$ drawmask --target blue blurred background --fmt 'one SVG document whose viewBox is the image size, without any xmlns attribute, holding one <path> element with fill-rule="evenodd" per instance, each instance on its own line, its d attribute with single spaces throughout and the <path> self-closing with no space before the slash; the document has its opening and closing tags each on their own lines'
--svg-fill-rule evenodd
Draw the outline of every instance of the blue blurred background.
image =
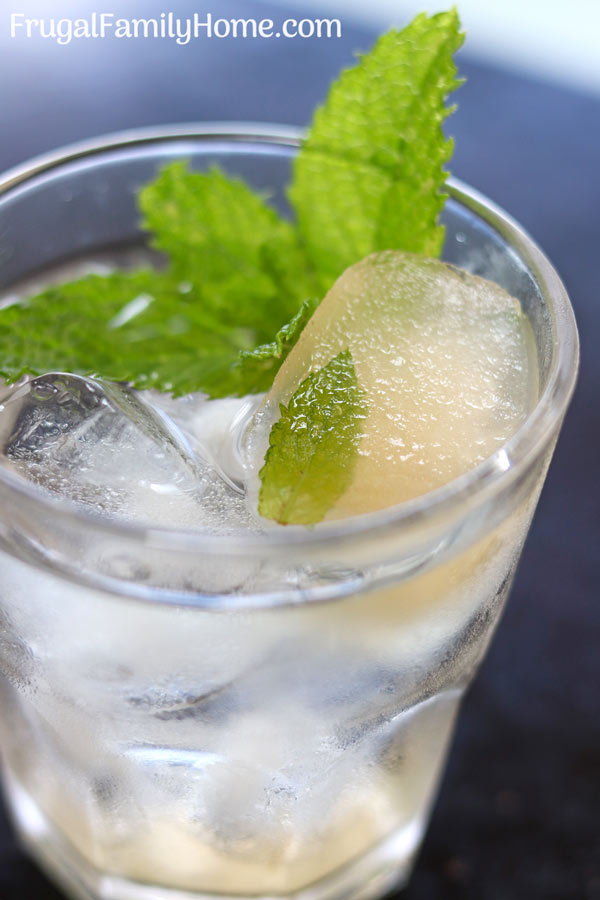
<svg viewBox="0 0 600 900">
<path fill-rule="evenodd" d="M 525 552 L 513 596 L 479 680 L 469 695 L 438 806 L 411 885 L 402 897 L 414 900 L 600 900 L 600 846 L 597 811 L 600 807 L 600 607 L 598 601 L 600 578 L 600 353 L 599 247 L 600 243 L 600 4 L 597 0 L 502 0 L 458 0 L 469 40 L 460 55 L 460 71 L 469 79 L 457 96 L 460 107 L 448 125 L 457 142 L 452 171 L 510 211 L 535 237 L 559 270 L 572 297 L 581 330 L 583 362 L 581 377 Z M 201 5 L 181 0 L 121 0 L 113 10 L 120 16 L 190 15 L 195 11 L 220 17 L 338 16 L 343 29 L 340 39 L 275 40 L 203 39 L 182 47 L 169 40 L 79 41 L 60 47 L 54 40 L 10 38 L 10 8 L 0 8 L 0 171 L 70 141 L 137 126 L 198 120 L 250 120 L 305 124 L 334 76 L 391 23 L 404 24 L 414 11 L 437 8 L 419 0 L 282 0 L 278 3 L 226 0 Z M 0 820 L 0 897 L 4 900 L 55 900 L 58 896 L 16 847 L 7 824 Z M 77 18 L 100 8 L 88 0 L 32 0 L 17 9 L 30 17 Z"/>
</svg>

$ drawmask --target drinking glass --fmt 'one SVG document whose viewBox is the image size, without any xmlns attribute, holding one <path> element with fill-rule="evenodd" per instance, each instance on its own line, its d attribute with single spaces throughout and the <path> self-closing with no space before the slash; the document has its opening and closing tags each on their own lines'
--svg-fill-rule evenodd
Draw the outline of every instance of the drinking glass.
<svg viewBox="0 0 600 900">
<path fill-rule="evenodd" d="M 196 900 L 203 897 L 288 897 L 315 900 L 374 897 L 407 879 L 430 812 L 460 703 L 498 623 L 575 380 L 578 343 L 572 311 L 562 283 L 541 251 L 510 217 L 466 186 L 452 180 L 444 216 L 446 235 L 444 258 L 499 283 L 520 300 L 530 320 L 537 348 L 540 394 L 534 409 L 513 437 L 487 460 L 439 489 L 393 508 L 309 529 L 268 529 L 265 533 L 215 534 L 105 518 L 28 482 L 0 465 L 0 736 L 5 794 L 17 832 L 34 857 L 71 896 L 80 900 Z M 128 263 L 147 254 L 135 200 L 137 191 L 167 162 L 187 159 L 195 170 L 217 165 L 270 195 L 276 207 L 289 215 L 285 192 L 300 136 L 293 128 L 220 124 L 135 131 L 79 145 L 12 171 L 0 181 L 0 291 L 6 300 L 23 285 L 42 284 L 57 271 L 76 271 L 107 261 Z"/>
</svg>

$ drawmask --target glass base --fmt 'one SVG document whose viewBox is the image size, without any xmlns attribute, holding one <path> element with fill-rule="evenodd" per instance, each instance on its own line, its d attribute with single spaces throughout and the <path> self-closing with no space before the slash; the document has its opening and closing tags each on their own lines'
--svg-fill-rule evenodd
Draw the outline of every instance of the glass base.
<svg viewBox="0 0 600 900">
<path fill-rule="evenodd" d="M 49 877 L 73 900 L 257 900 L 256 894 L 240 895 L 214 894 L 181 890 L 134 881 L 98 870 L 86 860 L 56 829 L 44 815 L 28 793 L 5 772 L 4 777 L 4 792 L 17 833 L 23 845 Z M 370 900 L 405 885 L 411 872 L 414 857 L 423 836 L 425 821 L 417 821 L 395 832 L 368 852 L 342 868 L 302 889 L 279 897 L 269 896 L 268 900 L 348 900 Z"/>
</svg>

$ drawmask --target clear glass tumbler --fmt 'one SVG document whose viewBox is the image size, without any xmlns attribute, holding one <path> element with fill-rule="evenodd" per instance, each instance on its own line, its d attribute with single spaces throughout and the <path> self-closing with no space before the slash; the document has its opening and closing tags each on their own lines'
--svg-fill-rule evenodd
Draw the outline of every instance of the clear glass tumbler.
<svg viewBox="0 0 600 900">
<path fill-rule="evenodd" d="M 549 262 L 516 222 L 471 190 L 453 181 L 444 217 L 447 228 L 445 258 L 499 282 L 522 301 L 536 336 L 541 390 L 539 401 L 523 426 L 501 450 L 454 482 L 398 507 L 309 530 L 269 530 L 267 534 L 217 535 L 130 524 L 97 517 L 0 467 L 0 736 L 6 797 L 20 838 L 69 895 L 87 900 L 197 900 L 208 895 L 237 897 L 367 898 L 405 881 L 422 837 L 462 696 L 483 656 L 504 604 L 576 376 L 578 338 L 568 298 Z M 135 192 L 168 160 L 187 159 L 200 170 L 215 163 L 267 193 L 286 211 L 285 188 L 300 135 L 291 129 L 263 126 L 190 126 L 127 133 L 66 150 L 9 173 L 0 183 L 0 290 L 6 297 L 23 280 L 44 276 L 58 264 L 130 253 L 143 245 L 135 203 Z"/>
</svg>

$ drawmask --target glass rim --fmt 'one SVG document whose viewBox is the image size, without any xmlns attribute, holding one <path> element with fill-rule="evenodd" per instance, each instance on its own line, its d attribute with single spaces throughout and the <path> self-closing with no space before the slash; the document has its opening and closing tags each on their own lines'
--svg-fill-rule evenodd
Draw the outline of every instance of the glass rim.
<svg viewBox="0 0 600 900">
<path fill-rule="evenodd" d="M 578 371 L 579 343 L 574 315 L 565 286 L 544 253 L 522 226 L 492 201 L 457 178 L 449 178 L 445 187 L 450 198 L 467 207 L 501 235 L 533 274 L 552 319 L 552 357 L 546 384 L 533 409 L 512 437 L 483 462 L 438 488 L 397 505 L 344 519 L 321 523 L 317 531 L 296 526 L 284 528 L 268 527 L 261 533 L 219 534 L 104 518 L 66 498 L 57 497 L 0 466 L 0 485 L 38 509 L 106 534 L 174 551 L 245 555 L 301 547 L 305 550 L 395 531 L 402 532 L 444 516 L 457 507 L 477 505 L 505 489 L 521 475 L 553 439 L 573 392 Z M 70 163 L 124 149 L 189 140 L 276 145 L 297 149 L 303 140 L 304 128 L 266 123 L 212 122 L 133 128 L 74 143 L 33 158 L 0 174 L 0 198 L 31 180 Z"/>
</svg>

